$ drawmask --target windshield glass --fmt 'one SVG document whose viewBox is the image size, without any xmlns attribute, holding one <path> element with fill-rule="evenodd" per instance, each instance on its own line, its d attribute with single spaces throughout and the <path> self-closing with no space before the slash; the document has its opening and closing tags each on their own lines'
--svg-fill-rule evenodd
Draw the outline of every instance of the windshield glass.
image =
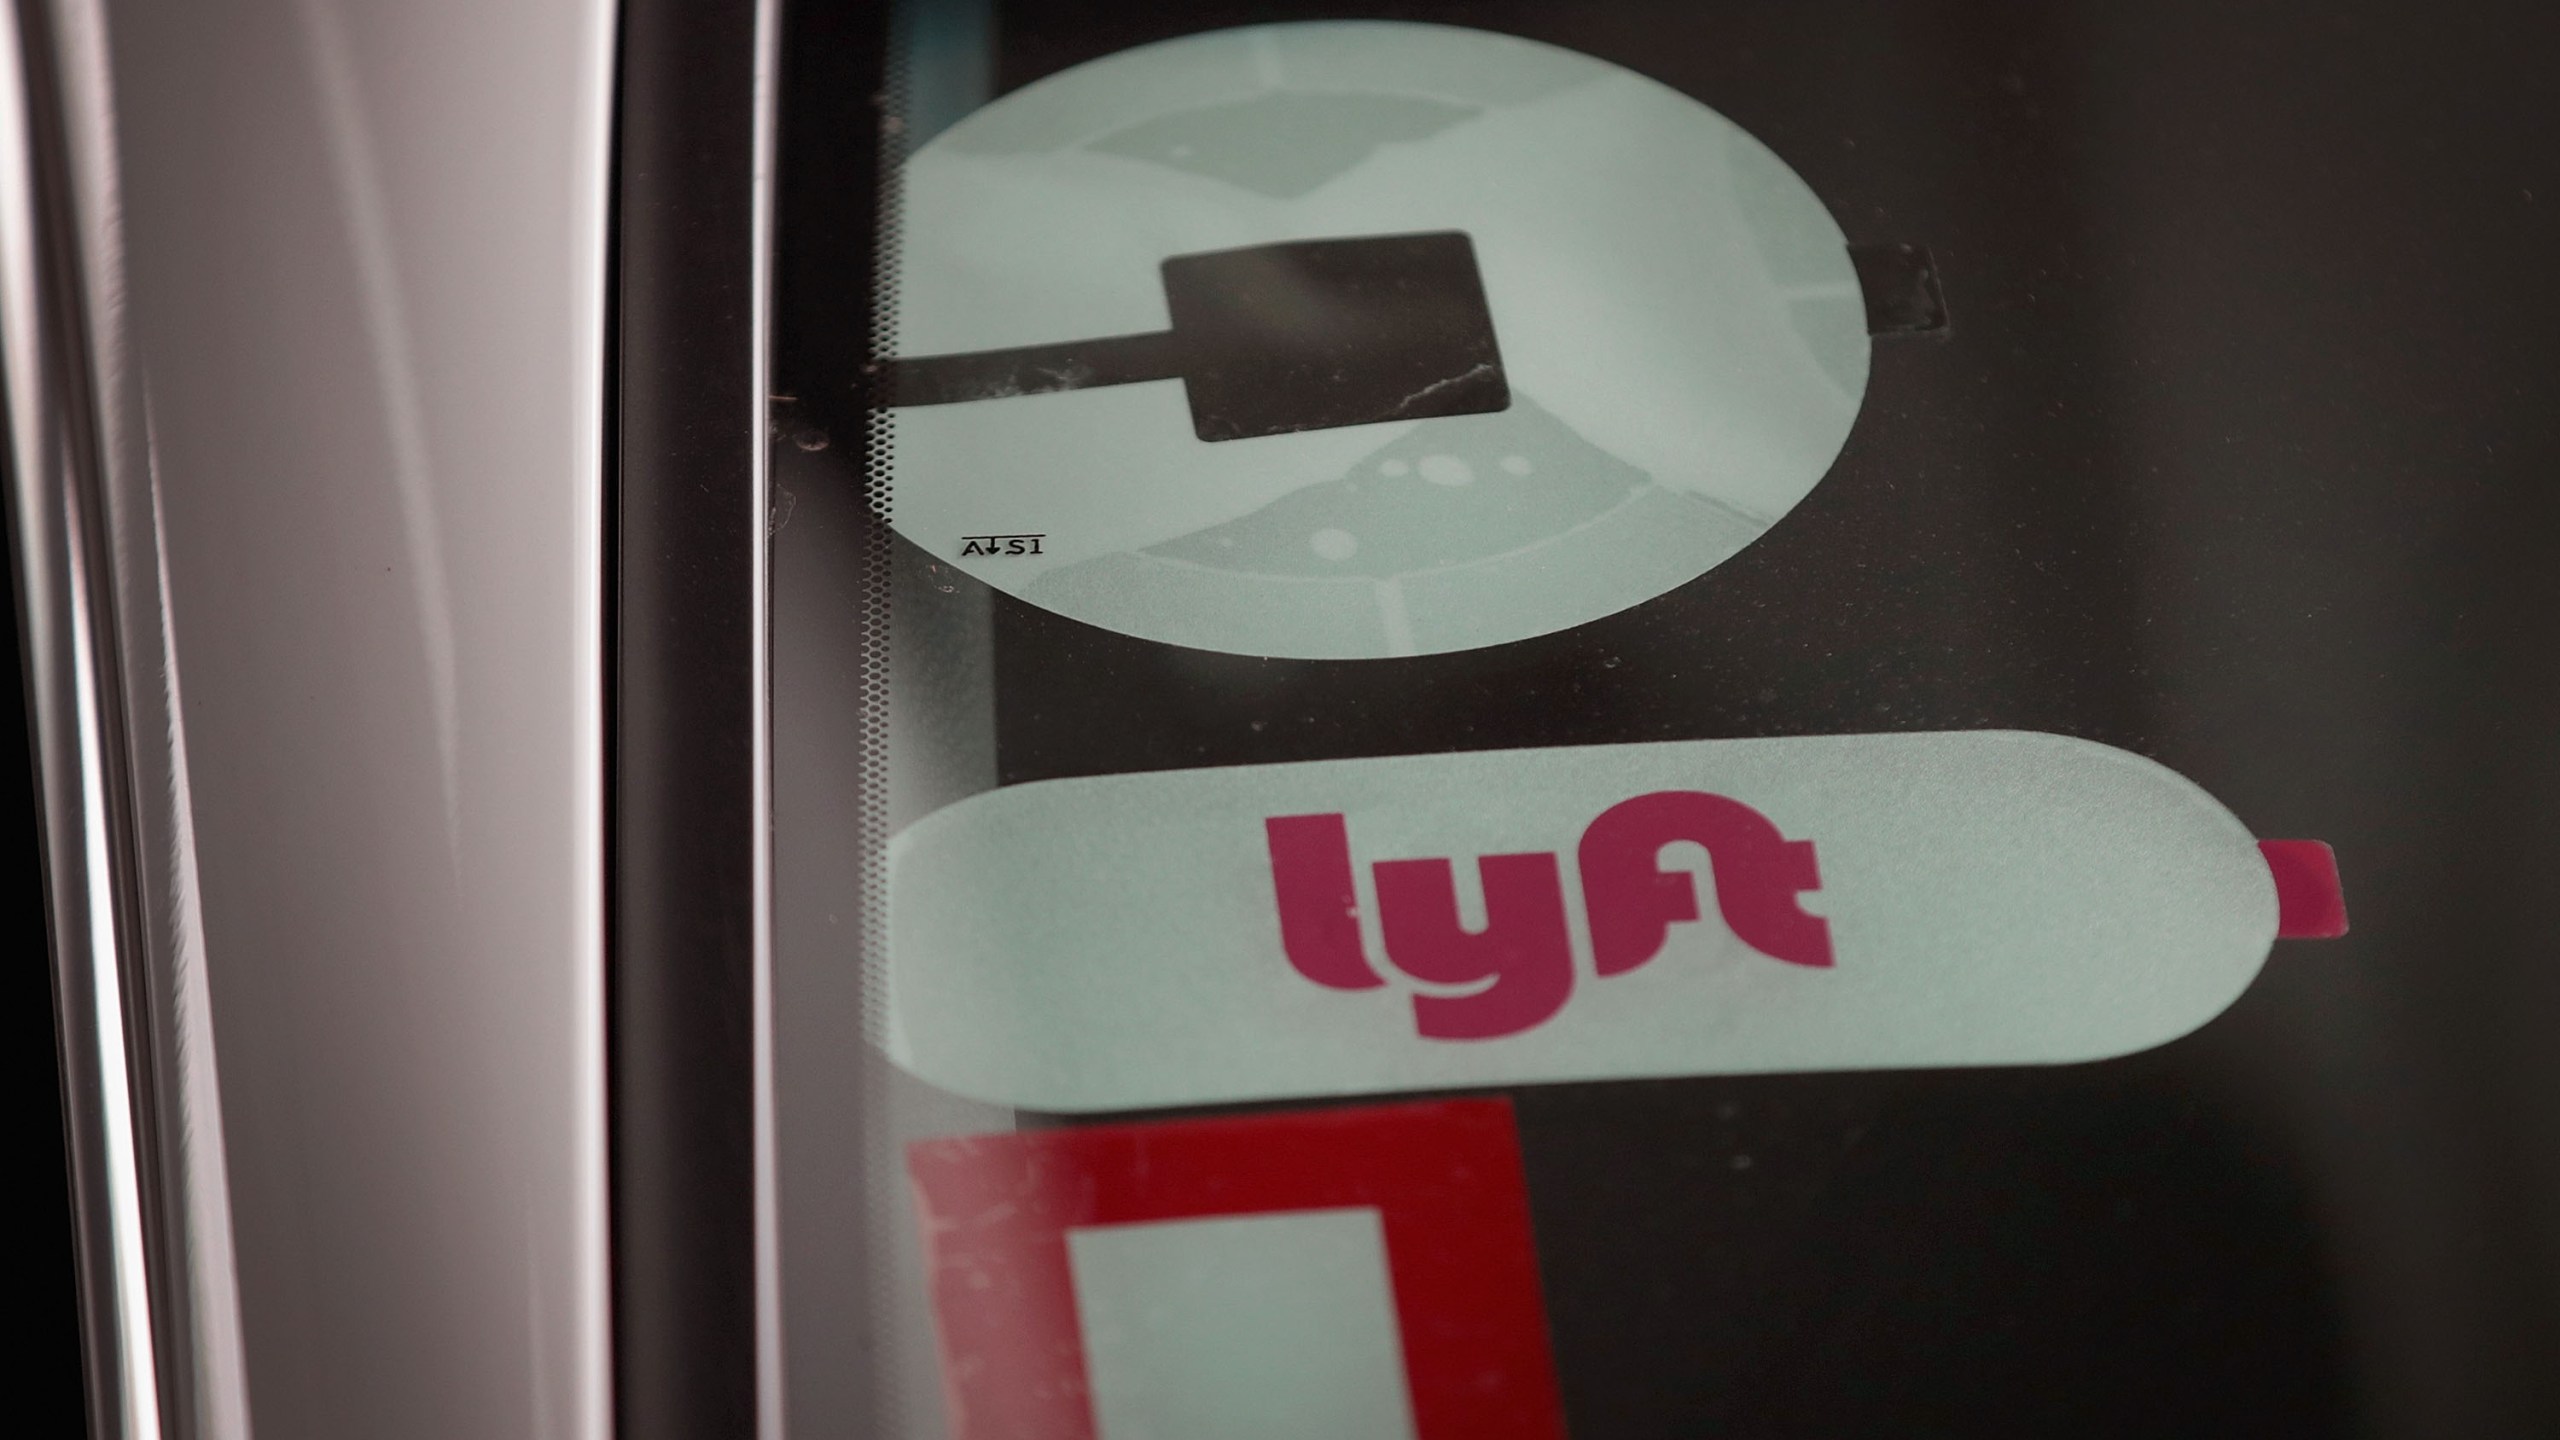
<svg viewBox="0 0 2560 1440">
<path fill-rule="evenodd" d="M 773 589 L 776 1050 L 789 1428 L 802 1436 L 1399 1437 L 2533 1433 L 2558 1275 L 2537 919 L 2552 752 L 2550 533 L 2554 350 L 2533 81 L 2485 21 L 2354 23 L 2317 6 L 1394 4 L 809 3 L 786 23 L 775 300 Z"/>
</svg>

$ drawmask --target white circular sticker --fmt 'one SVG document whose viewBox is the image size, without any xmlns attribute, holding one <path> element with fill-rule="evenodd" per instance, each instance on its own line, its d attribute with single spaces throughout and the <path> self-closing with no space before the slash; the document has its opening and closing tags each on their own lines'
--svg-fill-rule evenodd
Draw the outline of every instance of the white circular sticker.
<svg viewBox="0 0 2560 1440">
<path fill-rule="evenodd" d="M 1215 32 L 1127 51 L 1059 73 L 974 113 L 917 150 L 903 172 L 886 445 L 891 522 L 910 541 L 1007 593 L 1080 621 L 1171 644 L 1264 656 L 1355 658 L 1453 651 L 1533 637 L 1614 613 L 1690 581 L 1742 549 L 1814 487 L 1847 439 L 1870 363 L 1862 295 L 1840 230 L 1808 187 L 1767 149 L 1714 111 L 1659 83 L 1580 53 L 1489 32 L 1397 22 L 1323 22 Z"/>
</svg>

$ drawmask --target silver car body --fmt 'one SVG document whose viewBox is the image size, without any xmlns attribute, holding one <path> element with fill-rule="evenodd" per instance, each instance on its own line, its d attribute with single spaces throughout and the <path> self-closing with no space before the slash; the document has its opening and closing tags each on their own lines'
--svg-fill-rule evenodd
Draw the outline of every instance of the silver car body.
<svg viewBox="0 0 2560 1440">
<path fill-rule="evenodd" d="M 29 0 L 0 11 L 0 287 L 17 537 L 71 1102 L 98 1435 L 601 1437 L 611 1431 L 604 1013 L 605 478 L 614 6 L 607 0 L 226 0 L 221 5 Z"/>
</svg>

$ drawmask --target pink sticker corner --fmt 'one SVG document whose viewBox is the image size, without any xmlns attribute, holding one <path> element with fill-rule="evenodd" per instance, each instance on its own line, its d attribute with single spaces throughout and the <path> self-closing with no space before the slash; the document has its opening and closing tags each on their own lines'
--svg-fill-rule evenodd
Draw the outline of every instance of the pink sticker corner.
<svg viewBox="0 0 2560 1440">
<path fill-rule="evenodd" d="M 2348 918 L 2334 849 L 2326 842 L 2314 840 L 2262 840 L 2258 842 L 2275 884 L 2279 910 L 2278 939 L 2325 939 L 2343 937 L 2349 930 Z"/>
</svg>

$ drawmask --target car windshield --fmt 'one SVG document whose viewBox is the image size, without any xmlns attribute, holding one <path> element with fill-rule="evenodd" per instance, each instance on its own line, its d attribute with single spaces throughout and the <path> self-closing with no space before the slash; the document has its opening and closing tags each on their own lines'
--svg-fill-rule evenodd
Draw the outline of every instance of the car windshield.
<svg viewBox="0 0 2560 1440">
<path fill-rule="evenodd" d="M 1681 1434 L 2523 1434 L 2558 1306 L 2539 1029 L 2550 742 L 2514 716 L 2549 714 L 2548 493 L 2488 483 L 2560 442 L 2527 377 L 2550 372 L 2549 209 L 2521 71 L 2485 20 L 2365 21 L 2320 7 L 1407 3 L 808 2 L 786 19 L 775 246 L 772 595 L 776 1066 L 786 1393 L 800 1435 L 1612 1439 Z"/>
</svg>

